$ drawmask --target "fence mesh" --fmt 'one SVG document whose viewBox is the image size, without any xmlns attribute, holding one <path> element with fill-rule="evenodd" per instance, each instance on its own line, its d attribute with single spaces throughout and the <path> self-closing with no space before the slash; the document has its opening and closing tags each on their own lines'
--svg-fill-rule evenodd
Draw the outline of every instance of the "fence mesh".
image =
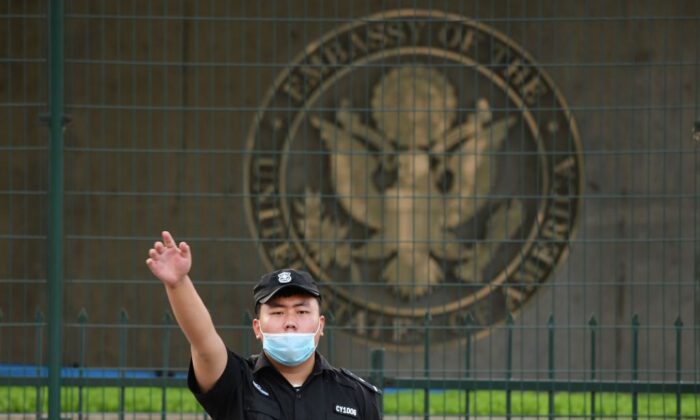
<svg viewBox="0 0 700 420">
<path fill-rule="evenodd" d="M 250 329 L 252 287 L 262 273 L 286 266 L 308 269 L 323 284 L 328 329 L 319 349 L 335 363 L 368 377 L 373 370 L 371 350 L 385 348 L 382 371 L 387 378 L 413 378 L 418 389 L 424 378 L 485 380 L 483 389 L 501 389 L 500 380 L 556 384 L 557 391 L 573 390 L 580 381 L 638 382 L 657 393 L 656 384 L 698 384 L 700 272 L 698 238 L 700 5 L 693 1 L 325 1 L 64 1 L 65 103 L 68 116 L 61 159 L 65 162 L 63 296 L 47 296 L 48 166 L 49 1 L 5 1 L 0 3 L 0 378 L 0 411 L 10 411 L 10 386 L 34 383 L 25 379 L 44 375 L 48 352 L 59 351 L 69 374 L 116 378 L 123 385 L 141 377 L 170 378 L 180 387 L 190 348 L 169 315 L 165 293 L 144 264 L 146 252 L 164 228 L 193 246 L 192 277 L 228 347 L 242 354 L 259 351 Z M 46 342 L 48 299 L 59 299 L 63 308 L 62 347 L 54 350 Z M 692 413 L 698 413 L 697 388 L 683 388 L 694 396 Z"/>
</svg>

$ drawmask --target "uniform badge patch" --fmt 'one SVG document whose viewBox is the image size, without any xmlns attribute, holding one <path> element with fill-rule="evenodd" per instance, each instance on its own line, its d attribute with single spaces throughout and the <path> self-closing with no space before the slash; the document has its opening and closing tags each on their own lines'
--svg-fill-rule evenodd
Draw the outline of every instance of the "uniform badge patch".
<svg viewBox="0 0 700 420">
<path fill-rule="evenodd" d="M 357 418 L 357 409 L 355 408 L 342 405 L 338 404 L 334 404 L 334 411 L 339 414 L 355 418 Z"/>
<path fill-rule="evenodd" d="M 278 279 L 279 283 L 288 283 L 292 280 L 291 275 L 291 273 L 287 272 L 283 272 L 278 274 Z"/>
</svg>

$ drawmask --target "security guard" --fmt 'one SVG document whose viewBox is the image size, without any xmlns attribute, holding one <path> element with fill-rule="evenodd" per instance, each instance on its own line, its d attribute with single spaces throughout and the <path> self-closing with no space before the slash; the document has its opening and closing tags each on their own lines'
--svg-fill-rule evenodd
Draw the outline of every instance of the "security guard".
<svg viewBox="0 0 700 420">
<path fill-rule="evenodd" d="M 188 275 L 192 260 L 189 246 L 183 241 L 177 246 L 169 232 L 162 232 L 163 242 L 156 242 L 146 262 L 153 274 L 163 282 L 175 317 L 191 346 L 192 357 L 188 377 L 188 385 L 208 414 L 215 419 L 287 419 L 304 420 L 327 419 L 380 419 L 378 399 L 381 393 L 377 388 L 349 371 L 333 367 L 315 350 L 323 333 L 325 319 L 320 313 L 321 294 L 316 283 L 308 273 L 290 269 L 280 270 L 264 275 L 254 289 L 256 318 L 253 322 L 253 330 L 257 339 L 263 343 L 263 353 L 245 359 L 228 350 L 216 331 L 210 316 Z"/>
</svg>

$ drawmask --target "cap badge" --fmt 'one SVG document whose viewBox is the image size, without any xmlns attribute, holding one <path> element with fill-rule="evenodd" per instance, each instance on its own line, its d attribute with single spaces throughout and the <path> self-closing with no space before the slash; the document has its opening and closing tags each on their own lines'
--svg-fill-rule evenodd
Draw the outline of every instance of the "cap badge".
<svg viewBox="0 0 700 420">
<path fill-rule="evenodd" d="M 287 283 L 291 282 L 292 279 L 291 274 L 290 272 L 283 272 L 278 274 L 278 279 L 279 283 Z"/>
</svg>

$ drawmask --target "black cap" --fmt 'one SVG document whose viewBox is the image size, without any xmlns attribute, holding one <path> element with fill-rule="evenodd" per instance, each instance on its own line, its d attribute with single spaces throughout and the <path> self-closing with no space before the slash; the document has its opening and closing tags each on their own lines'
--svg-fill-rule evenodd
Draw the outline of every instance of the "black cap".
<svg viewBox="0 0 700 420">
<path fill-rule="evenodd" d="M 320 291 L 317 284 L 311 275 L 305 271 L 290 269 L 282 269 L 263 275 L 253 290 L 254 298 L 257 303 L 264 304 L 277 293 L 281 290 L 288 288 L 296 288 L 300 289 L 304 292 L 317 297 L 321 296 Z"/>
</svg>

